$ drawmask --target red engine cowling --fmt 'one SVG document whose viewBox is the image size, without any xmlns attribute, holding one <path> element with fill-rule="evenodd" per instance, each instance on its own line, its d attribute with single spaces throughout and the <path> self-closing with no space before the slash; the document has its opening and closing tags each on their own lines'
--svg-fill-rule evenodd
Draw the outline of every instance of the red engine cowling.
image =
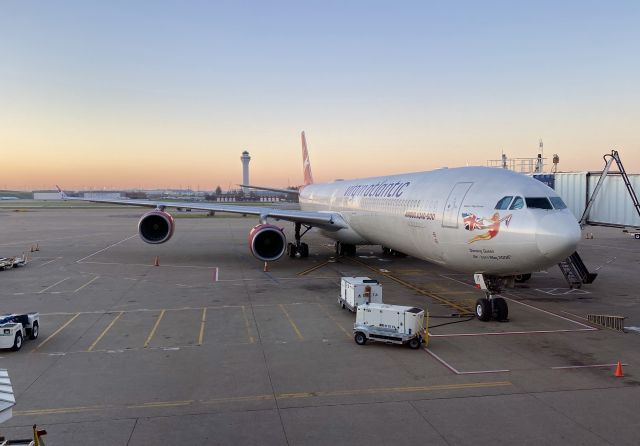
<svg viewBox="0 0 640 446">
<path fill-rule="evenodd" d="M 138 224 L 139 235 L 144 242 L 152 244 L 160 244 L 168 241 L 174 233 L 175 225 L 173 217 L 167 212 L 158 210 L 154 210 L 143 215 Z"/>
<path fill-rule="evenodd" d="M 259 224 L 252 228 L 248 238 L 249 248 L 252 254 L 258 259 L 262 261 L 273 261 L 279 259 L 284 253 L 286 249 L 286 237 L 282 229 L 276 226 L 269 224 Z"/>
</svg>

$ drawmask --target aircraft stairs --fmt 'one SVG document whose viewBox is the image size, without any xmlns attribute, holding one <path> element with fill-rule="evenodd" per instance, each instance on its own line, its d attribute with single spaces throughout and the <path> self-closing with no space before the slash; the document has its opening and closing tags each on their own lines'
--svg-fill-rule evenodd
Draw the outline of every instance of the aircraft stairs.
<svg viewBox="0 0 640 446">
<path fill-rule="evenodd" d="M 582 284 L 589 284 L 593 282 L 597 276 L 597 273 L 590 273 L 579 255 L 576 251 L 566 259 L 560 262 L 558 265 L 568 283 L 571 288 L 580 288 Z"/>
<path fill-rule="evenodd" d="M 640 203 L 635 192 L 620 158 L 618 151 L 612 150 L 611 154 L 605 154 L 603 157 L 606 163 L 601 175 L 591 196 L 589 199 L 579 223 L 582 229 L 588 222 L 589 213 L 602 186 L 608 174 L 612 164 L 615 161 L 621 176 L 629 194 L 636 212 L 640 215 Z"/>
</svg>

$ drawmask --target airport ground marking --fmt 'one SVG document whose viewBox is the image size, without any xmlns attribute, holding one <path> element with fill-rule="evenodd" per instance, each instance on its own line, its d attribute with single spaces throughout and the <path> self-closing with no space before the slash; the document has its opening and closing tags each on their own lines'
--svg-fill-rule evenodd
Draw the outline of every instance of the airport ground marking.
<svg viewBox="0 0 640 446">
<path fill-rule="evenodd" d="M 361 265 L 367 268 L 408 288 L 420 294 L 431 298 L 444 305 L 459 311 L 461 316 L 471 315 L 472 311 L 468 308 L 465 308 L 451 301 L 436 295 L 436 294 L 429 292 L 399 278 L 387 271 L 382 271 L 378 268 L 375 268 L 359 260 L 352 258 L 348 258 L 348 259 Z"/>
<path fill-rule="evenodd" d="M 54 262 L 63 258 L 64 257 L 57 257 L 42 264 L 38 265 L 38 268 L 42 267 Z"/>
<path fill-rule="evenodd" d="M 305 270 L 298 273 L 297 272 L 297 276 L 302 276 L 306 275 L 323 267 L 329 264 L 334 262 L 330 260 L 321 263 Z"/>
<path fill-rule="evenodd" d="M 514 385 L 509 381 L 493 381 L 491 382 L 479 382 L 422 386 L 375 388 L 351 389 L 328 391 L 319 391 L 253 395 L 215 398 L 207 400 L 192 400 L 158 401 L 122 406 L 105 405 L 34 409 L 14 411 L 13 415 L 17 417 L 67 414 L 100 411 L 125 409 L 151 409 L 186 406 L 197 404 L 208 405 L 216 404 L 249 402 L 300 399 L 328 397 L 354 396 L 399 393 L 418 393 L 444 391 L 474 389 L 508 387 Z"/>
<path fill-rule="evenodd" d="M 125 312 L 121 311 L 119 313 L 110 323 L 103 331 L 87 350 L 87 352 L 89 352 L 93 351 L 95 347 L 106 334 L 120 318 L 124 313 Z"/>
<path fill-rule="evenodd" d="M 152 339 L 155 334 L 158 327 L 166 311 L 164 308 L 160 313 L 157 319 L 144 344 L 144 348 L 147 348 Z"/>
<path fill-rule="evenodd" d="M 37 294 L 41 294 L 54 287 L 62 283 L 71 278 L 72 277 L 67 277 L 59 281 L 54 284 L 47 287 L 37 292 Z"/>
<path fill-rule="evenodd" d="M 50 335 L 43 341 L 31 351 L 32 353 L 37 351 L 38 350 L 47 343 L 59 333 L 76 319 L 82 313 L 75 313 L 75 315 L 70 318 L 67 322 L 60 327 L 53 333 Z"/>
<path fill-rule="evenodd" d="M 457 375 L 472 375 L 481 374 L 502 373 L 506 373 L 511 371 L 508 369 L 486 370 L 472 371 L 465 371 L 463 372 L 458 370 L 439 356 L 431 351 L 431 350 L 423 346 L 423 350 L 435 359 L 452 372 Z"/>
<path fill-rule="evenodd" d="M 76 261 L 76 263 L 88 264 L 103 265 L 111 265 L 130 266 L 134 266 L 149 267 L 153 265 L 151 263 L 147 264 L 134 263 L 114 262 L 108 262 L 86 261 Z M 182 265 L 162 264 L 159 268 L 172 268 L 195 269 L 201 269 L 210 270 L 216 267 L 205 266 L 189 265 Z"/>
<path fill-rule="evenodd" d="M 561 366 L 551 367 L 552 370 L 569 370 L 573 369 L 594 368 L 601 368 L 616 367 L 618 363 L 613 363 L 611 364 L 606 364 L 584 365 Z M 621 363 L 621 366 L 629 366 L 629 364 L 625 363 Z"/>
<path fill-rule="evenodd" d="M 80 259 L 75 262 L 76 263 L 81 263 L 85 260 L 96 255 L 105 251 L 111 248 L 129 240 L 137 236 L 139 234 L 135 234 L 131 236 L 112 244 L 91 254 Z"/>
<path fill-rule="evenodd" d="M 242 304 L 241 308 L 245 324 L 245 328 L 247 332 L 247 335 L 251 344 L 255 343 L 254 342 L 254 338 L 251 333 L 249 320 L 246 313 L 245 306 L 243 305 Z"/>
<path fill-rule="evenodd" d="M 352 336 L 330 313 L 325 306 L 319 303 L 316 303 L 325 313 L 337 326 L 346 336 L 346 337 L 350 339 L 353 337 Z"/>
<path fill-rule="evenodd" d="M 297 336 L 300 341 L 304 340 L 304 339 L 299 329 L 286 310 L 283 304 L 279 304 L 279 306 L 285 315 L 289 322 L 293 328 Z"/>
<path fill-rule="evenodd" d="M 72 292 L 76 293 L 80 291 L 95 281 L 101 277 L 102 276 L 97 275 L 86 283 L 75 290 Z"/>
<path fill-rule="evenodd" d="M 205 327 L 206 321 L 206 317 L 207 307 L 203 308 L 200 327 L 198 342 L 198 345 L 203 345 Z"/>
</svg>

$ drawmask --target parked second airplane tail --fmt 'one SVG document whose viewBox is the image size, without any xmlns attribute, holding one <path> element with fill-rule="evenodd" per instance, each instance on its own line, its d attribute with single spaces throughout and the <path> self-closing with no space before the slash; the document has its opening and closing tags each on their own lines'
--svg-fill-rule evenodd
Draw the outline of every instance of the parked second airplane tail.
<svg viewBox="0 0 640 446">
<path fill-rule="evenodd" d="M 303 167 L 303 173 L 304 185 L 313 184 L 313 180 L 310 163 L 306 140 L 304 130 L 301 134 L 302 149 Z"/>
</svg>

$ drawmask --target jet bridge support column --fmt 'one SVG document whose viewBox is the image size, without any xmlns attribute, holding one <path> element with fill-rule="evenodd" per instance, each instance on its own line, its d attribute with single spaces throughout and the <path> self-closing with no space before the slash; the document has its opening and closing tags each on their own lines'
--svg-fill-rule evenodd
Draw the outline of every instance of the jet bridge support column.
<svg viewBox="0 0 640 446">
<path fill-rule="evenodd" d="M 502 290 L 508 278 L 493 276 L 482 274 L 474 274 L 474 278 L 476 285 L 485 292 L 486 298 L 481 298 L 476 301 L 475 312 L 478 319 L 482 321 L 488 321 L 492 319 L 502 322 L 508 320 L 508 306 L 505 300 L 499 294 Z"/>
</svg>

